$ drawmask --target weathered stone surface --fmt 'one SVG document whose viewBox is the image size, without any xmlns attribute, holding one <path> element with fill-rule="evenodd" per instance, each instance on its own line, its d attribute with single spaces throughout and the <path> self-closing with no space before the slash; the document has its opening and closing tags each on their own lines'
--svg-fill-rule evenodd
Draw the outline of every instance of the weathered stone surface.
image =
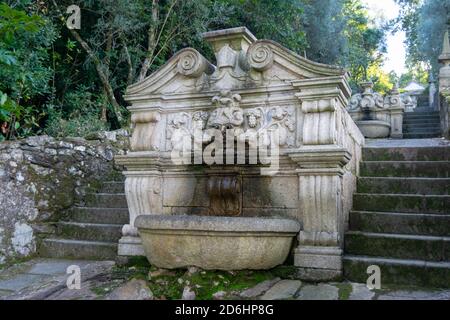
<svg viewBox="0 0 450 320">
<path fill-rule="evenodd" d="M 349 300 L 371 300 L 375 297 L 375 292 L 367 288 L 368 287 L 364 284 L 355 283 L 351 283 L 352 291 L 349 297 Z"/>
<path fill-rule="evenodd" d="M 226 292 L 224 291 L 219 291 L 217 292 L 212 295 L 213 299 L 217 300 L 221 300 L 222 299 L 226 296 Z"/>
<path fill-rule="evenodd" d="M 38 235 L 43 232 L 47 236 L 53 232 L 52 228 L 47 228 L 47 222 L 58 220 L 61 213 L 75 204 L 91 189 L 95 189 L 103 180 L 112 180 L 111 174 L 114 170 L 114 164 L 111 160 L 113 154 L 123 154 L 128 147 L 126 136 L 123 131 L 110 133 L 116 136 L 115 140 L 102 139 L 97 141 L 89 141 L 79 138 L 69 138 L 58 140 L 48 136 L 36 136 L 12 142 L 13 141 L 0 142 L 0 181 L 2 185 L 0 192 L 0 203 L 2 203 L 2 214 L 0 218 L 0 264 L 15 258 L 25 257 L 36 253 Z"/>
<path fill-rule="evenodd" d="M 236 270 L 249 269 L 269 269 L 283 263 L 289 252 L 293 238 L 301 227 L 296 221 L 284 219 L 266 218 L 218 217 L 190 216 L 160 215 L 142 215 L 137 217 L 135 224 L 139 230 L 147 257 L 152 265 L 163 268 L 175 268 L 195 266 L 205 269 Z"/>
<path fill-rule="evenodd" d="M 44 259 L 36 259 L 12 266 L 0 272 L 0 286 L 9 288 L 3 291 L 2 299 L 14 300 L 45 299 L 93 299 L 98 296 L 90 290 L 92 285 L 107 274 L 111 272 L 114 262 L 110 261 L 66 260 Z M 81 277 L 81 290 L 69 290 L 67 287 L 68 274 L 66 273 L 68 265 L 75 265 L 80 267 Z"/>
<path fill-rule="evenodd" d="M 302 282 L 298 280 L 281 280 L 269 289 L 261 298 L 261 300 L 277 300 L 288 299 L 293 298 L 301 286 Z"/>
<path fill-rule="evenodd" d="M 302 287 L 298 295 L 297 299 L 300 300 L 338 300 L 338 295 L 339 289 L 335 286 L 327 284 L 319 284 L 317 285 L 306 285 Z"/>
<path fill-rule="evenodd" d="M 450 300 L 450 291 L 433 291 L 411 290 L 410 291 L 404 290 L 397 290 L 392 291 L 381 294 L 377 297 L 377 300 Z"/>
<path fill-rule="evenodd" d="M 245 290 L 240 293 L 240 296 L 244 298 L 254 298 L 263 294 L 268 290 L 274 285 L 282 279 L 278 278 L 264 281 L 251 288 Z"/>
<path fill-rule="evenodd" d="M 115 289 L 105 298 L 108 300 L 149 300 L 153 299 L 153 294 L 144 280 L 133 279 L 128 282 Z"/>
<path fill-rule="evenodd" d="M 181 299 L 184 300 L 195 300 L 196 296 L 195 292 L 188 286 L 184 287 Z"/>
<path fill-rule="evenodd" d="M 17 291 L 19 291 L 25 288 L 46 278 L 46 276 L 44 275 L 27 274 L 23 274 L 14 278 L 0 281 L 0 290 Z"/>
</svg>

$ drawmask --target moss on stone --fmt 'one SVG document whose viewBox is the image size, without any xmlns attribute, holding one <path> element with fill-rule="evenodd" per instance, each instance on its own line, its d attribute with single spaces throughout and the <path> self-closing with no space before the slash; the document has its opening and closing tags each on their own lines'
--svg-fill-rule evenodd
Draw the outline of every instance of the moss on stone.
<svg viewBox="0 0 450 320">
<path fill-rule="evenodd" d="M 192 274 L 188 273 L 185 269 L 172 270 L 153 276 L 149 279 L 148 275 L 150 271 L 157 271 L 158 269 L 150 265 L 144 257 L 136 257 L 130 259 L 127 264 L 120 266 L 116 266 L 113 270 L 113 278 L 126 280 L 135 279 L 142 279 L 147 281 L 149 287 L 157 299 L 180 299 L 186 286 L 190 287 L 196 294 L 196 299 L 205 300 L 211 300 L 216 292 L 223 291 L 227 293 L 224 298 L 231 297 L 239 292 L 256 285 L 261 282 L 278 277 L 283 278 L 294 278 L 296 273 L 296 268 L 292 266 L 280 266 L 271 270 L 255 271 L 251 270 L 235 271 L 199 271 Z M 105 293 L 103 288 L 99 288 L 99 293 L 103 294 Z"/>
<path fill-rule="evenodd" d="M 352 285 L 349 283 L 337 283 L 336 286 L 339 290 L 338 292 L 338 296 L 339 300 L 347 300 L 349 299 L 352 292 Z"/>
</svg>

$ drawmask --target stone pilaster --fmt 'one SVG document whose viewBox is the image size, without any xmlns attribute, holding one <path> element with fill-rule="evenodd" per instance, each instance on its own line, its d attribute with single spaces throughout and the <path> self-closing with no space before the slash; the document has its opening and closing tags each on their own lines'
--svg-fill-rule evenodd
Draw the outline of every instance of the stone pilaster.
<svg viewBox="0 0 450 320">
<path fill-rule="evenodd" d="M 342 179 L 344 172 L 343 168 L 350 158 L 349 152 L 344 149 L 334 145 L 322 146 L 317 145 L 304 148 L 299 152 L 290 155 L 292 159 L 298 163 L 299 167 L 297 171 L 299 178 L 299 208 L 303 217 L 303 228 L 298 235 L 299 245 L 295 251 L 294 265 L 300 268 L 300 275 L 304 278 L 319 280 L 338 278 L 342 273 L 342 238 L 344 226 L 344 220 L 342 197 Z"/>
<path fill-rule="evenodd" d="M 401 98 L 397 85 L 394 85 L 394 87 L 390 94 L 390 96 L 388 97 L 390 117 L 390 127 L 391 125 L 390 134 L 390 138 L 403 138 L 403 115 L 405 111 L 405 106 Z"/>
<path fill-rule="evenodd" d="M 134 256 L 145 255 L 143 249 L 141 240 L 139 236 L 138 231 L 134 224 L 135 219 L 140 215 L 155 214 L 162 214 L 163 210 L 162 205 L 162 178 L 161 173 L 155 165 L 158 160 L 151 157 L 151 152 L 137 152 L 131 153 L 127 156 L 116 156 L 116 163 L 125 165 L 128 170 L 123 172 L 125 176 L 125 192 L 129 213 L 129 223 L 124 225 L 122 229 L 122 237 L 119 241 L 118 252 L 118 256 Z"/>
<path fill-rule="evenodd" d="M 324 90 L 318 90 L 312 83 L 308 90 L 303 89 L 297 96 L 302 104 L 303 121 L 302 144 L 299 149 L 289 153 L 290 158 L 298 164 L 296 171 L 299 178 L 299 207 L 300 213 L 303 218 L 303 227 L 298 236 L 299 245 L 295 250 L 294 265 L 298 267 L 301 278 L 317 280 L 322 280 L 338 278 L 342 275 L 342 248 L 345 216 L 343 210 L 343 178 L 346 164 L 351 160 L 351 153 L 344 147 L 345 135 L 350 135 L 345 130 L 345 112 L 343 108 L 349 95 L 346 85 L 345 78 L 337 79 Z"/>
</svg>

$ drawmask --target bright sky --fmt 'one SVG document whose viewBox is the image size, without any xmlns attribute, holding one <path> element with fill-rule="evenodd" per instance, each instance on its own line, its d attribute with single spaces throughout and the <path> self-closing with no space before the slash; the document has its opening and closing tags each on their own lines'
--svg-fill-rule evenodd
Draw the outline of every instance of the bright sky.
<svg viewBox="0 0 450 320">
<path fill-rule="evenodd" d="M 406 72 L 405 64 L 406 50 L 404 43 L 406 38 L 404 31 L 399 31 L 394 34 L 387 34 L 387 49 L 386 60 L 383 67 L 383 71 L 389 72 L 393 70 L 399 75 Z M 361 0 L 368 6 L 370 15 L 375 18 L 383 17 L 387 19 L 391 19 L 396 18 L 399 14 L 399 6 L 392 0 Z"/>
</svg>

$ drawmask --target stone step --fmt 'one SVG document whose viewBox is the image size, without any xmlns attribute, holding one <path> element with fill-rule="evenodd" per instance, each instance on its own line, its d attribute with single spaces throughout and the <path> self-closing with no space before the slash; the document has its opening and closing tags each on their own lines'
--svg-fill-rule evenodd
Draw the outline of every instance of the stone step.
<svg viewBox="0 0 450 320">
<path fill-rule="evenodd" d="M 425 128 L 436 129 L 436 128 L 440 129 L 440 124 L 438 123 L 423 123 L 419 124 L 415 124 L 411 125 L 412 124 L 407 124 L 403 125 L 403 129 L 409 130 L 407 129 L 412 129 L 420 127 L 421 128 Z"/>
<path fill-rule="evenodd" d="M 433 124 L 439 124 L 441 120 L 433 118 L 417 119 L 413 118 L 411 119 L 404 119 L 403 121 L 403 125 L 419 125 L 424 123 Z"/>
<path fill-rule="evenodd" d="M 444 215 L 408 213 L 377 212 L 367 211 L 351 211 L 349 218 L 349 231 L 358 231 L 374 233 L 392 233 L 418 235 L 443 236 L 450 236 L 450 215 Z"/>
<path fill-rule="evenodd" d="M 381 177 L 428 177 L 445 178 L 449 177 L 450 169 L 450 161 L 363 161 L 360 166 L 360 176 Z"/>
<path fill-rule="evenodd" d="M 435 116 L 439 117 L 439 112 L 436 111 L 429 108 L 429 107 L 423 106 L 425 107 L 416 107 L 414 110 L 414 112 L 406 112 L 404 113 L 404 117 L 420 117 Z"/>
<path fill-rule="evenodd" d="M 76 259 L 99 260 L 115 260 L 117 253 L 117 243 L 107 242 L 89 241 L 71 240 L 63 239 L 49 238 L 43 240 L 38 252 L 41 257 L 58 258 Z"/>
<path fill-rule="evenodd" d="M 450 195 L 450 178 L 420 178 L 398 177 L 359 177 L 357 181 L 357 192 L 361 193 L 384 194 L 388 193 L 399 194 L 417 194 L 440 195 Z"/>
<path fill-rule="evenodd" d="M 363 160 L 366 161 L 450 161 L 450 147 L 445 146 L 441 147 L 434 147 L 398 147 L 394 148 L 376 147 L 367 147 L 363 148 Z"/>
<path fill-rule="evenodd" d="M 434 261 L 446 261 L 450 262 L 450 237 L 418 235 L 391 234 L 385 233 L 371 233 L 356 231 L 350 231 L 345 234 L 345 253 L 352 255 L 375 256 L 381 256 L 389 258 L 406 259 Z"/>
<path fill-rule="evenodd" d="M 404 118 L 428 118 L 432 117 L 435 118 L 439 118 L 440 116 L 440 114 L 439 113 L 435 111 L 431 111 L 431 109 L 428 113 L 424 107 L 423 111 L 424 110 L 426 111 L 424 112 L 416 108 L 414 112 L 408 112 L 404 113 Z"/>
<path fill-rule="evenodd" d="M 423 114 L 423 115 L 419 113 L 413 113 L 411 114 L 405 115 L 403 119 L 404 121 L 415 120 L 425 120 L 423 119 L 430 120 L 434 120 L 439 122 L 440 118 L 441 117 L 437 114 Z"/>
<path fill-rule="evenodd" d="M 101 189 L 100 187 L 99 193 L 113 193 L 111 194 L 124 193 L 125 191 L 124 182 L 122 181 L 109 181 L 103 183 Z"/>
<path fill-rule="evenodd" d="M 85 195 L 85 203 L 87 207 L 92 207 L 115 208 L 127 208 L 127 204 L 125 194 L 121 193 L 114 194 L 104 193 L 90 193 Z"/>
<path fill-rule="evenodd" d="M 381 288 L 387 284 L 395 284 L 413 286 L 433 287 L 440 288 L 450 288 L 450 262 L 432 262 L 419 260 L 389 259 L 378 257 L 372 257 L 345 255 L 343 259 L 344 269 L 344 277 L 350 281 L 365 283 L 368 279 L 367 268 L 372 265 L 379 266 L 381 271 Z"/>
<path fill-rule="evenodd" d="M 96 224 L 90 223 L 68 222 L 57 222 L 56 234 L 60 237 L 66 239 L 97 241 L 115 242 L 119 240 L 121 236 L 121 230 L 123 225 L 113 224 Z"/>
<path fill-rule="evenodd" d="M 414 134 L 434 134 L 439 135 L 440 133 L 440 128 L 429 128 L 415 127 L 417 128 L 405 129 L 403 133 Z"/>
<path fill-rule="evenodd" d="M 434 109 L 430 108 L 430 106 L 428 102 L 424 103 L 426 104 L 422 104 L 414 109 L 413 114 L 418 113 L 428 113 L 432 112 L 433 113 L 437 113 Z"/>
<path fill-rule="evenodd" d="M 71 221 L 78 222 L 104 224 L 120 224 L 122 225 L 128 223 L 129 219 L 129 214 L 128 209 L 124 208 L 105 208 L 83 207 L 73 207 L 70 211 L 67 218 Z"/>
<path fill-rule="evenodd" d="M 368 210 L 372 211 L 389 212 L 422 213 L 450 214 L 450 196 L 446 195 L 417 195 L 395 194 L 373 194 L 355 193 L 353 199 L 353 209 L 356 211 L 364 211 Z"/>
<path fill-rule="evenodd" d="M 422 134 L 408 133 L 404 133 L 403 136 L 404 139 L 423 139 L 436 138 L 441 137 L 441 134 Z"/>
</svg>

